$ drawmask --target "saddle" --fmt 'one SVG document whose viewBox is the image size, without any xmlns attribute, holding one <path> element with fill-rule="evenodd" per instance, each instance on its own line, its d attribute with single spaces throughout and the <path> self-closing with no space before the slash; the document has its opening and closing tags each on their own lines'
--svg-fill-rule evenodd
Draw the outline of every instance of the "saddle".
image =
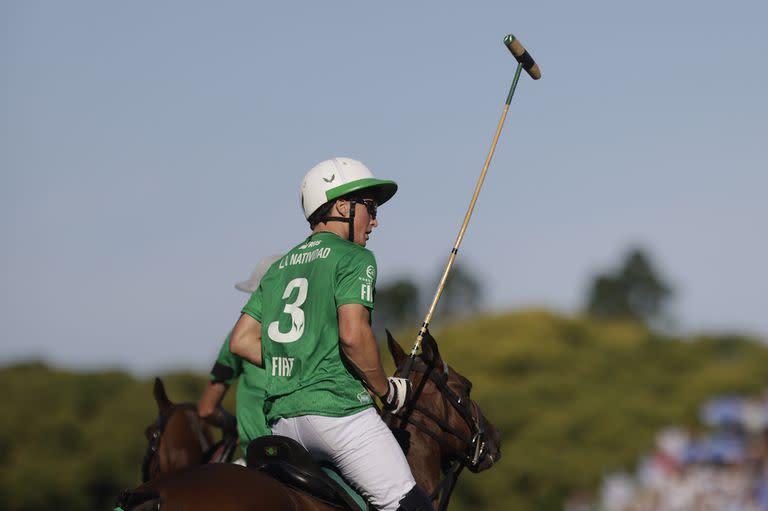
<svg viewBox="0 0 768 511">
<path fill-rule="evenodd" d="M 339 475 L 320 465 L 301 444 L 290 438 L 277 435 L 258 437 L 248 445 L 246 460 L 247 467 L 262 471 L 292 488 L 305 492 L 326 503 L 348 511 L 367 511 L 368 507 L 364 500 L 345 484 Z"/>
</svg>

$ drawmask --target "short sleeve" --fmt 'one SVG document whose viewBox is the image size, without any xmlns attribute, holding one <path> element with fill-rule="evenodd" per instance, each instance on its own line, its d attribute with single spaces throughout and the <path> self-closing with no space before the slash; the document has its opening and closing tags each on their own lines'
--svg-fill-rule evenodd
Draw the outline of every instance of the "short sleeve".
<svg viewBox="0 0 768 511">
<path fill-rule="evenodd" d="M 228 334 L 220 350 L 217 359 L 210 373 L 210 381 L 214 383 L 223 383 L 230 386 L 242 373 L 242 359 L 236 355 L 232 354 L 229 347 L 230 341 L 230 337 Z"/>
<path fill-rule="evenodd" d="M 363 249 L 352 251 L 339 261 L 336 270 L 336 286 L 335 295 L 336 307 L 346 304 L 361 304 L 370 310 L 374 308 L 375 285 L 377 273 L 377 267 L 374 255 L 371 251 Z"/>
<path fill-rule="evenodd" d="M 263 292 L 260 284 L 259 287 L 252 294 L 249 300 L 243 308 L 241 312 L 247 314 L 255 319 L 260 322 L 262 317 L 262 296 Z"/>
</svg>

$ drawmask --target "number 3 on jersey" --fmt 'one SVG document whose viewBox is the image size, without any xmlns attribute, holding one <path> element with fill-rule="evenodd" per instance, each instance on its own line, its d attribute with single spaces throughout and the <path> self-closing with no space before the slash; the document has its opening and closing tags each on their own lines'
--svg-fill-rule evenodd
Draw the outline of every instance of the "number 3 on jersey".
<svg viewBox="0 0 768 511">
<path fill-rule="evenodd" d="M 303 335 L 305 324 L 305 315 L 301 307 L 307 298 L 308 282 L 307 278 L 297 278 L 292 280 L 288 283 L 282 296 L 282 300 L 290 297 L 295 288 L 299 289 L 298 295 L 294 301 L 286 304 L 282 312 L 291 316 L 291 329 L 287 332 L 281 332 L 279 329 L 279 321 L 275 321 L 269 324 L 268 329 L 268 335 L 273 341 L 281 343 L 291 343 L 297 341 Z"/>
</svg>

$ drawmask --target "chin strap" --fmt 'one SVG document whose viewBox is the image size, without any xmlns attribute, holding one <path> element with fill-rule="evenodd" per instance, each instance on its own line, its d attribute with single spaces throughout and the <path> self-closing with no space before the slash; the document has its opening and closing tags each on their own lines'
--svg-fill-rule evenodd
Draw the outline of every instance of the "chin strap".
<svg viewBox="0 0 768 511">
<path fill-rule="evenodd" d="M 354 243 L 354 227 L 355 215 L 357 200 L 354 198 L 349 199 L 350 203 L 350 215 L 348 218 L 342 217 L 326 217 L 321 221 L 325 222 L 334 221 L 338 221 L 346 223 L 349 225 L 349 231 L 348 240 Z"/>
</svg>

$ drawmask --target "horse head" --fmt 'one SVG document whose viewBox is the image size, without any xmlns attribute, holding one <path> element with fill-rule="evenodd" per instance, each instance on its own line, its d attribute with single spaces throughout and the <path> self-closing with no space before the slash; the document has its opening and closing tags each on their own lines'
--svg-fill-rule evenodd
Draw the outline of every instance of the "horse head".
<svg viewBox="0 0 768 511">
<path fill-rule="evenodd" d="M 388 331 L 388 348 L 397 368 L 397 374 L 411 381 L 413 392 L 412 398 L 398 414 L 387 418 L 388 423 L 398 436 L 398 430 L 407 432 L 409 439 L 406 453 L 418 483 L 429 492 L 443 484 L 438 482 L 444 474 L 453 471 L 455 475 L 452 483 L 447 483 L 452 488 L 459 471 L 465 467 L 476 473 L 489 468 L 501 458 L 499 431 L 486 417 L 477 403 L 470 397 L 472 383 L 445 362 L 441 356 L 436 342 L 428 331 L 423 339 L 422 354 L 416 357 L 408 375 L 401 374 L 408 356 Z"/>
<path fill-rule="evenodd" d="M 204 457 L 214 444 L 213 437 L 210 427 L 198 417 L 196 405 L 189 403 L 174 404 L 168 398 L 162 381 L 156 377 L 153 391 L 158 410 L 158 418 L 146 428 L 145 435 L 149 443 L 142 466 L 142 481 L 146 482 L 164 474 L 201 463 Z"/>
</svg>

